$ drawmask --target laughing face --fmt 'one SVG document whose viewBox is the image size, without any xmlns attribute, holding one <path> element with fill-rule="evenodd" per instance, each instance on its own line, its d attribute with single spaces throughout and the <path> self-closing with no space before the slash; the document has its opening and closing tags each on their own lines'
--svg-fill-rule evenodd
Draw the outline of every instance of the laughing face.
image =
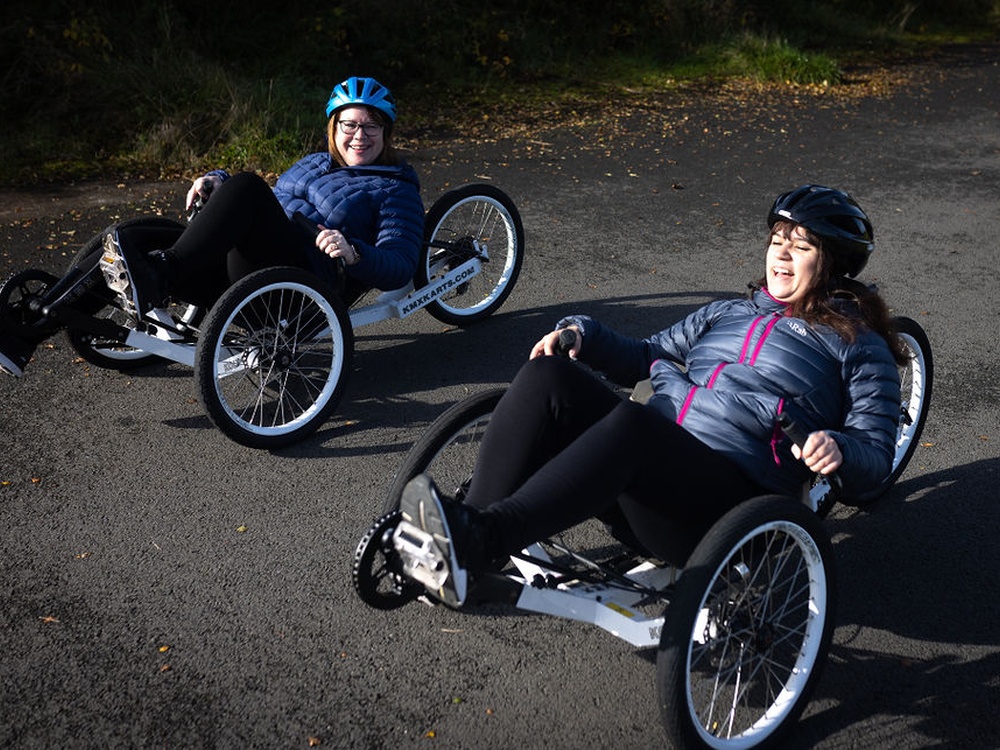
<svg viewBox="0 0 1000 750">
<path fill-rule="evenodd" d="M 384 147 L 384 126 L 374 118 L 366 107 L 347 107 L 336 113 L 337 125 L 333 130 L 334 143 L 337 151 L 347 166 L 363 166 L 372 164 L 377 160 Z"/>
<path fill-rule="evenodd" d="M 771 296 L 789 305 L 802 300 L 813 286 L 818 273 L 821 260 L 821 249 L 808 240 L 806 231 L 801 226 L 778 223 L 771 236 L 766 256 L 766 277 L 767 289 Z"/>
</svg>

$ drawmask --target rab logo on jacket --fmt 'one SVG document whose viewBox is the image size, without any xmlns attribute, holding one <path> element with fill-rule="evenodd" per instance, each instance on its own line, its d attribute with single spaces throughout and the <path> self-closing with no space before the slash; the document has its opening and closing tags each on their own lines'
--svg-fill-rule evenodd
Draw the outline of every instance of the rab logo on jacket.
<svg viewBox="0 0 1000 750">
<path fill-rule="evenodd" d="M 796 321 L 789 321 L 789 326 L 791 330 L 803 337 L 807 337 L 807 329 L 800 323 Z"/>
</svg>

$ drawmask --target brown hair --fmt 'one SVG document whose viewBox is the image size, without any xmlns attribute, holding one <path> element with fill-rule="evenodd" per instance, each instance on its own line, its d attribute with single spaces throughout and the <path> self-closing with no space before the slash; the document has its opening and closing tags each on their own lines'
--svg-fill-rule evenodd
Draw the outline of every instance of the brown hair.
<svg viewBox="0 0 1000 750">
<path fill-rule="evenodd" d="M 821 250 L 816 274 L 803 298 L 789 305 L 787 314 L 804 320 L 812 325 L 823 325 L 832 329 L 848 342 L 854 341 L 858 333 L 866 328 L 879 334 L 887 343 L 897 363 L 902 366 L 910 359 L 892 324 L 888 307 L 875 289 L 858 281 L 833 273 L 834 260 L 829 251 L 824 248 L 821 239 L 805 227 L 790 221 L 778 221 L 774 225 L 769 236 L 776 234 L 788 238 L 794 229 L 799 228 L 808 242 Z M 766 276 L 755 283 L 755 288 L 766 288 Z M 854 306 L 842 305 L 844 299 L 853 302 Z"/>
<path fill-rule="evenodd" d="M 399 158 L 392 143 L 393 122 L 386 114 L 376 108 L 358 104 L 349 106 L 359 107 L 363 106 L 369 114 L 373 121 L 377 122 L 383 126 L 383 149 L 373 164 L 381 166 L 393 166 L 399 164 Z M 327 133 L 328 149 L 333 159 L 341 166 L 347 166 L 335 145 L 336 125 L 339 120 L 340 114 L 346 107 L 341 107 L 332 114 L 327 125 Z"/>
</svg>

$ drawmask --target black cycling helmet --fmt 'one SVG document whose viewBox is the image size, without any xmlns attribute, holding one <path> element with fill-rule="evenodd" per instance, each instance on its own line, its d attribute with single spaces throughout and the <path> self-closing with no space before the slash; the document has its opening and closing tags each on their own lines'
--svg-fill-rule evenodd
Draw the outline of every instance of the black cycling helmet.
<svg viewBox="0 0 1000 750">
<path fill-rule="evenodd" d="M 837 189 L 811 184 L 802 186 L 778 196 L 768 214 L 768 227 L 772 228 L 777 221 L 786 220 L 799 224 L 818 236 L 834 260 L 834 273 L 855 277 L 865 266 L 874 247 L 872 225 L 866 214 L 850 195 Z"/>
</svg>

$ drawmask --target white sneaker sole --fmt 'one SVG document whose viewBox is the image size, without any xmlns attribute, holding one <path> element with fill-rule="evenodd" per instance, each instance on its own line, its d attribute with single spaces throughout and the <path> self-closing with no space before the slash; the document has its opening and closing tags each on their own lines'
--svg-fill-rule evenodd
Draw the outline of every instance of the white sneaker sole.
<svg viewBox="0 0 1000 750">
<path fill-rule="evenodd" d="M 137 316 L 140 315 L 139 301 L 135 286 L 132 281 L 128 266 L 115 233 L 108 233 L 103 239 L 103 251 L 99 263 L 102 272 L 107 286 L 119 295 L 131 313 Z"/>
<path fill-rule="evenodd" d="M 459 565 L 451 540 L 451 533 L 440 502 L 431 488 L 426 477 L 419 477 L 405 487 L 401 501 L 402 521 L 398 524 L 393 536 L 393 544 L 402 561 L 404 574 L 422 584 L 432 596 L 450 607 L 461 607 L 465 601 L 468 585 L 467 571 Z"/>
</svg>

